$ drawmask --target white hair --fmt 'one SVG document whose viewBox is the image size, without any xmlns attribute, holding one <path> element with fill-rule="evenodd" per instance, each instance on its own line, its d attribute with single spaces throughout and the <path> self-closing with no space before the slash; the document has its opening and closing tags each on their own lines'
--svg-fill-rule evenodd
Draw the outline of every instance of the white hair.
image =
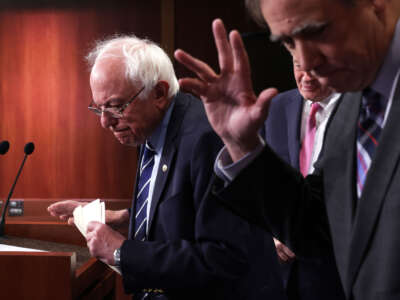
<svg viewBox="0 0 400 300">
<path fill-rule="evenodd" d="M 171 60 L 165 52 L 155 43 L 147 39 L 141 39 L 133 35 L 125 35 L 121 36 L 115 36 L 97 42 L 95 47 L 89 53 L 86 58 L 92 71 L 95 64 L 99 59 L 108 58 L 116 58 L 121 59 L 125 69 L 125 77 L 140 88 L 144 86 L 145 88 L 141 95 L 144 99 L 160 80 L 168 82 L 169 86 L 168 97 L 172 97 L 179 91 L 179 86 Z"/>
</svg>

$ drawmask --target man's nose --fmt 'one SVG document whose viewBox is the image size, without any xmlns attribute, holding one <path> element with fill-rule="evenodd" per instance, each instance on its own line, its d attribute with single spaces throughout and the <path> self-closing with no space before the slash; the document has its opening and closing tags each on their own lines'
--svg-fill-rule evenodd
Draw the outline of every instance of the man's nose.
<svg viewBox="0 0 400 300">
<path fill-rule="evenodd" d="M 104 111 L 102 111 L 101 118 L 100 117 L 101 124 L 103 128 L 109 128 L 110 126 L 114 126 L 118 123 L 118 119 L 112 117 L 111 113 Z"/>
<path fill-rule="evenodd" d="M 302 79 L 305 81 L 309 82 L 310 81 L 314 80 L 316 78 L 308 71 L 304 71 L 304 73 L 302 74 L 304 74 Z"/>
<path fill-rule="evenodd" d="M 323 56 L 321 52 L 315 44 L 315 43 L 300 40 L 295 42 L 295 49 L 291 51 L 293 57 L 298 63 L 303 71 L 310 72 L 315 70 L 322 64 L 323 60 Z"/>
</svg>

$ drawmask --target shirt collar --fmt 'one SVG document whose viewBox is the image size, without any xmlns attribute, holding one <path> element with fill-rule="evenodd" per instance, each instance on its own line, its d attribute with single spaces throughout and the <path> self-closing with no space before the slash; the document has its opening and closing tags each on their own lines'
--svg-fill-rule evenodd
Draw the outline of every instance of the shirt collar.
<svg viewBox="0 0 400 300">
<path fill-rule="evenodd" d="M 381 67 L 375 80 L 371 86 L 372 89 L 384 96 L 385 101 L 388 101 L 391 93 L 393 83 L 397 73 L 400 67 L 400 18 L 397 22 L 394 35 L 391 42 L 389 49 L 386 55 L 383 63 Z"/>
<path fill-rule="evenodd" d="M 174 99 L 173 99 L 167 111 L 164 116 L 162 121 L 158 126 L 153 132 L 147 140 L 147 141 L 151 146 L 156 153 L 160 154 L 161 150 L 162 150 L 165 139 L 167 129 L 171 116 L 173 108 L 175 103 Z"/>
<path fill-rule="evenodd" d="M 331 102 L 335 102 L 333 101 L 337 99 L 342 95 L 339 93 L 332 93 L 332 94 L 321 101 L 318 102 L 323 109 L 325 109 Z M 307 105 L 311 106 L 314 102 L 308 99 L 306 99 L 306 101 Z"/>
</svg>

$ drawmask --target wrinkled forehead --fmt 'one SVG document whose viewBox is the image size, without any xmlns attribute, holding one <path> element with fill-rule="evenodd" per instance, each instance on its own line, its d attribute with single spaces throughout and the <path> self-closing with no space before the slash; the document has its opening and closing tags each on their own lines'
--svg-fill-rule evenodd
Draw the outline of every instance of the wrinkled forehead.
<svg viewBox="0 0 400 300">
<path fill-rule="evenodd" d="M 311 25 L 327 23 L 331 20 L 333 11 L 344 10 L 346 5 L 344 4 L 346 0 L 264 0 L 260 0 L 260 9 L 270 29 L 272 37 L 276 37 L 287 36 L 292 36 L 303 28 L 306 28 Z"/>
<path fill-rule="evenodd" d="M 121 60 L 107 58 L 109 59 L 101 59 L 96 61 L 91 71 L 90 76 L 90 82 L 91 88 L 114 89 L 122 89 L 126 85 L 128 80 L 125 75 L 125 68 Z"/>
<path fill-rule="evenodd" d="M 105 60 L 100 60 L 95 63 L 90 74 L 90 85 L 92 92 L 94 98 L 97 104 L 102 104 L 107 101 L 111 98 L 116 98 L 123 96 L 128 96 L 128 94 L 132 92 L 133 84 L 125 75 L 125 69 L 120 62 L 110 59 Z"/>
</svg>

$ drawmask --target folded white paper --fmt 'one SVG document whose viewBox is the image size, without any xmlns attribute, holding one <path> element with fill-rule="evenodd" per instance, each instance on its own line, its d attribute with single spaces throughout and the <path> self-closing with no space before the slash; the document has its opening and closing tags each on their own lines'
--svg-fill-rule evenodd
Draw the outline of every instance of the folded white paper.
<svg viewBox="0 0 400 300">
<path fill-rule="evenodd" d="M 86 238 L 87 227 L 88 223 L 92 221 L 96 221 L 105 224 L 105 203 L 100 201 L 100 199 L 97 199 L 84 206 L 77 206 L 73 212 L 74 222 L 76 226 L 85 238 Z M 120 269 L 114 266 L 108 265 L 118 273 L 121 274 Z"/>
<path fill-rule="evenodd" d="M 0 252 L 3 251 L 10 251 L 27 252 L 48 252 L 46 251 L 35 249 L 22 247 L 12 246 L 4 244 L 0 244 Z"/>
</svg>

